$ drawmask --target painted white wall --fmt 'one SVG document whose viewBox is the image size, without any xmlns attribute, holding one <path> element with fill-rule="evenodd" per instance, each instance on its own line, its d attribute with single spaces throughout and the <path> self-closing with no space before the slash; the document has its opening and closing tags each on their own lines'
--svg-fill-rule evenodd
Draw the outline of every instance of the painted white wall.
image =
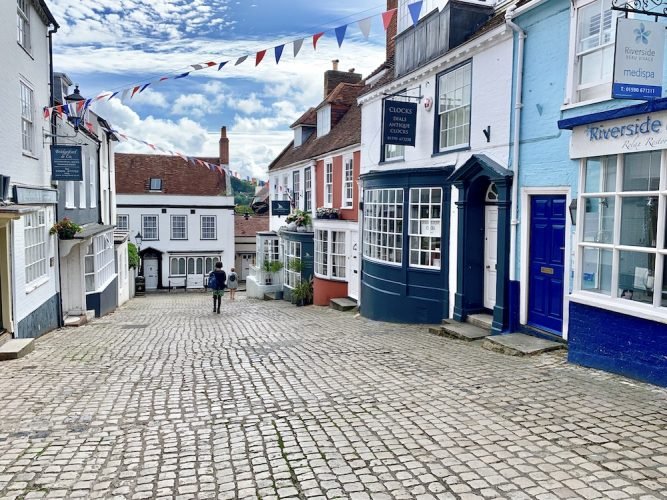
<svg viewBox="0 0 667 500">
<path fill-rule="evenodd" d="M 119 307 L 130 299 L 130 280 L 134 278 L 128 267 L 128 241 L 126 241 L 121 244 L 115 246 L 115 255 L 117 266 L 118 302 Z"/>
<path fill-rule="evenodd" d="M 290 195 L 294 189 L 293 180 L 294 171 L 300 171 L 300 193 L 295 207 L 302 210 L 304 206 L 303 194 L 304 190 L 304 172 L 306 168 L 311 167 L 311 186 L 312 206 L 311 215 L 314 215 L 316 206 L 316 194 L 315 171 L 316 162 L 312 161 L 297 164 L 277 170 L 269 172 L 269 200 L 278 200 L 289 199 L 285 194 L 288 188 Z M 285 225 L 285 216 L 273 216 L 271 211 L 269 230 L 276 231 L 281 227 Z"/>
</svg>

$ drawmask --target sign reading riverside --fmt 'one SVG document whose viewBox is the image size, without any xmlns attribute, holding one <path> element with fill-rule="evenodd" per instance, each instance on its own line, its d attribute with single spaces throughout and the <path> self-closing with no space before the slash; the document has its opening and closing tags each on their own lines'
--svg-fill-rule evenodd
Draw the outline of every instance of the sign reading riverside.
<svg viewBox="0 0 667 500">
<path fill-rule="evenodd" d="M 410 146 L 415 146 L 415 140 L 417 109 L 417 104 L 407 102 L 386 100 L 384 103 L 384 131 L 383 140 L 384 144 L 388 144 Z"/>
<path fill-rule="evenodd" d="M 578 158 L 663 149 L 667 149 L 667 110 L 647 115 L 640 115 L 603 122 L 580 126 L 573 129 L 570 146 L 570 158 Z"/>
<path fill-rule="evenodd" d="M 612 94 L 613 98 L 650 100 L 662 97 L 663 63 L 665 36 L 665 26 L 655 22 L 623 18 L 618 18 L 617 23 Z"/>
</svg>

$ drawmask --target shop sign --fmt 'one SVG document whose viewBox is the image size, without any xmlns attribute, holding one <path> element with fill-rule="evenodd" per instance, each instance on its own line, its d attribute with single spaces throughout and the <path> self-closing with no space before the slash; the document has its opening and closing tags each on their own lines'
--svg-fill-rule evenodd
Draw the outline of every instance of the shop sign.
<svg viewBox="0 0 667 500">
<path fill-rule="evenodd" d="M 421 221 L 421 229 L 420 236 L 441 237 L 440 221 Z"/>
<path fill-rule="evenodd" d="M 400 145 L 407 146 L 415 146 L 416 127 L 417 107 L 416 103 L 398 101 L 384 100 L 384 116 L 383 139 L 384 144 Z"/>
<path fill-rule="evenodd" d="M 663 63 L 665 37 L 665 26 L 656 22 L 634 19 L 618 18 L 617 23 L 612 94 L 613 98 L 650 100 L 662 97 Z"/>
<path fill-rule="evenodd" d="M 578 158 L 645 151 L 667 149 L 667 111 L 627 117 L 575 127 L 572 132 L 570 147 L 570 158 Z"/>
<path fill-rule="evenodd" d="M 51 145 L 52 174 L 52 180 L 73 181 L 83 181 L 83 176 L 82 155 L 81 146 L 61 145 Z"/>
<path fill-rule="evenodd" d="M 271 214 L 274 216 L 278 216 L 289 215 L 291 212 L 291 208 L 290 201 L 286 200 L 271 200 Z"/>
<path fill-rule="evenodd" d="M 14 201 L 18 204 L 34 205 L 49 204 L 57 204 L 57 191 L 50 189 L 44 189 L 23 187 L 14 185 Z"/>
</svg>

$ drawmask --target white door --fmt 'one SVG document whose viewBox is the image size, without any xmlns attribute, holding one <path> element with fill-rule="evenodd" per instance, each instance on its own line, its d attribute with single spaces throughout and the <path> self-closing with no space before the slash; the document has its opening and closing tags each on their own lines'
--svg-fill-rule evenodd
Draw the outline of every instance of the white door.
<svg viewBox="0 0 667 500">
<path fill-rule="evenodd" d="M 203 288 L 204 284 L 204 271 L 203 267 L 204 261 L 203 257 L 189 257 L 187 261 L 187 278 L 186 280 L 187 288 Z"/>
<path fill-rule="evenodd" d="M 250 273 L 250 266 L 254 264 L 254 260 L 255 254 L 243 254 L 241 262 L 242 262 L 241 273 L 239 277 L 240 281 L 245 281 L 247 277 Z"/>
<path fill-rule="evenodd" d="M 359 284 L 360 280 L 359 269 L 359 235 L 358 231 L 350 231 L 350 252 L 348 258 L 347 272 L 348 280 L 348 296 L 358 301 L 359 299 Z"/>
<path fill-rule="evenodd" d="M 158 260 L 155 258 L 145 258 L 144 261 L 144 266 L 145 286 L 147 290 L 152 290 L 157 289 L 158 285 Z"/>
<path fill-rule="evenodd" d="M 484 307 L 491 309 L 495 306 L 496 296 L 497 264 L 497 244 L 498 222 L 498 210 L 497 206 L 485 206 L 485 227 L 484 258 Z"/>
</svg>

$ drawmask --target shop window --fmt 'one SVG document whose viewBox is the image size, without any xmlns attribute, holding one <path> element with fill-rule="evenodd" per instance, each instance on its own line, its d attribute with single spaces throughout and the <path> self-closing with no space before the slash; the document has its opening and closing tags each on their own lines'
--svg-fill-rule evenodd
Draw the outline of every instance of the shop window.
<svg viewBox="0 0 667 500">
<path fill-rule="evenodd" d="M 579 197 L 578 206 L 583 207 L 578 226 L 578 257 L 581 267 L 578 289 L 585 292 L 592 292 L 616 300 L 629 300 L 654 306 L 665 306 L 667 284 L 664 280 L 665 258 L 667 254 L 665 235 L 658 232 L 659 227 L 664 228 L 667 217 L 667 191 L 660 188 L 662 177 L 666 177 L 662 151 L 652 151 L 613 156 L 590 158 L 583 161 L 581 178 L 584 190 Z M 663 293 L 653 293 L 659 289 Z"/>
<path fill-rule="evenodd" d="M 398 188 L 390 189 L 371 189 L 365 191 L 363 212 L 364 216 L 363 243 L 363 254 L 365 258 L 391 264 L 402 264 L 403 238 L 403 189 Z"/>
<path fill-rule="evenodd" d="M 285 241 L 283 269 L 284 271 L 284 284 L 292 289 L 301 282 L 301 273 L 298 268 L 301 261 L 301 243 L 296 241 Z"/>
<path fill-rule="evenodd" d="M 183 257 L 172 257 L 170 260 L 170 276 L 174 277 L 177 276 L 186 276 L 186 259 Z"/>
<path fill-rule="evenodd" d="M 346 261 L 345 232 L 339 231 L 315 230 L 315 272 L 318 277 L 329 279 L 346 279 Z"/>
<path fill-rule="evenodd" d="M 87 293 L 99 291 L 103 290 L 115 275 L 114 266 L 114 255 L 113 232 L 109 232 L 95 236 L 87 249 L 84 262 L 86 291 Z"/>
<path fill-rule="evenodd" d="M 438 117 L 437 121 L 438 135 L 438 147 L 436 151 L 446 151 L 450 149 L 465 147 L 469 146 L 470 134 L 471 92 L 472 63 L 468 62 L 446 72 L 438 77 Z"/>
<path fill-rule="evenodd" d="M 426 268 L 440 269 L 441 263 L 441 224 L 442 202 L 442 188 L 411 188 L 410 193 L 410 220 L 409 225 L 410 247 L 410 266 Z"/>
<path fill-rule="evenodd" d="M 47 272 L 48 244 L 46 223 L 45 219 L 46 217 L 44 209 L 39 211 L 26 215 L 24 221 L 25 270 L 25 283 L 30 284 L 46 276 Z"/>
</svg>

